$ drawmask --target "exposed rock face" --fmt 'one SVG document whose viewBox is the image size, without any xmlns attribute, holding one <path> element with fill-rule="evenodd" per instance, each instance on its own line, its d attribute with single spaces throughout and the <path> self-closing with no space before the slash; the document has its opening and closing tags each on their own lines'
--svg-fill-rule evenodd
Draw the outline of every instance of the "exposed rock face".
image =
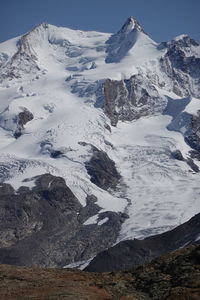
<svg viewBox="0 0 200 300">
<path fill-rule="evenodd" d="M 184 159 L 182 154 L 180 150 L 176 150 L 171 153 L 171 154 L 173 158 L 180 161 L 184 161 Z"/>
<path fill-rule="evenodd" d="M 33 114 L 26 108 L 22 108 L 22 111 L 17 114 L 17 115 L 12 113 L 12 111 L 10 112 L 9 106 L 5 111 L 0 114 L 0 126 L 5 129 L 13 132 L 14 137 L 16 138 L 20 137 L 25 127 L 23 126 L 25 125 L 34 118 Z"/>
<path fill-rule="evenodd" d="M 188 36 L 182 36 L 178 39 L 172 40 L 171 42 L 167 43 L 163 46 L 167 48 L 165 55 L 160 59 L 161 71 L 165 73 L 168 77 L 173 90 L 177 95 L 185 97 L 191 95 L 199 98 L 200 92 L 199 84 L 200 82 L 200 57 L 195 57 L 195 53 L 194 49 L 200 45 Z"/>
<path fill-rule="evenodd" d="M 21 187 L 17 192 L 8 184 L 1 184 L 0 191 L 0 212 L 1 216 L 0 221 L 0 262 L 9 264 L 22 265 L 61 266 L 68 264 L 74 261 L 86 260 L 98 252 L 112 245 L 116 239 L 122 223 L 127 217 L 121 213 L 107 212 L 99 213 L 99 221 L 106 219 L 106 222 L 99 224 L 84 225 L 83 223 L 90 217 L 97 214 L 101 208 L 96 203 L 96 199 L 93 195 L 88 195 L 87 200 L 87 204 L 84 208 L 68 187 L 67 187 L 63 178 L 46 174 L 35 178 L 35 187 L 31 190 L 27 187 Z"/>
<path fill-rule="evenodd" d="M 187 163 L 191 168 L 194 172 L 199 172 L 199 167 L 194 163 L 193 159 L 189 158 L 186 160 Z"/>
<path fill-rule="evenodd" d="M 185 223 L 172 230 L 159 235 L 149 237 L 143 240 L 136 240 L 138 239 L 123 241 L 109 249 L 104 251 L 96 256 L 90 263 L 85 270 L 95 272 L 99 272 L 123 270 L 128 269 L 136 265 L 146 263 L 150 261 L 154 258 L 166 253 L 185 246 L 185 245 L 195 243 L 200 243 L 200 240 L 196 241 L 199 235 L 200 227 L 200 214 L 198 214 Z"/>
<path fill-rule="evenodd" d="M 189 153 L 191 158 L 195 159 L 199 161 L 200 159 L 200 153 L 198 151 L 194 150 L 190 150 Z"/>
<path fill-rule="evenodd" d="M 18 122 L 17 122 L 20 127 L 21 125 L 22 129 L 25 124 L 33 119 L 33 116 L 31 112 L 26 109 L 24 109 L 24 111 L 19 113 L 18 118 Z"/>
<path fill-rule="evenodd" d="M 165 109 L 166 101 L 159 93 L 156 89 L 155 85 L 161 88 L 165 85 L 167 90 L 170 86 L 175 93 L 180 96 L 185 97 L 190 95 L 199 97 L 200 93 L 199 85 L 200 81 L 200 59 L 197 54 L 199 45 L 193 40 L 187 36 L 182 36 L 168 43 L 161 43 L 157 48 L 162 51 L 165 50 L 159 61 L 159 70 L 162 74 L 162 82 L 160 82 L 160 75 L 157 75 L 157 69 L 152 68 L 145 70 L 138 68 L 139 75 L 134 75 L 128 80 L 123 80 L 119 81 L 107 79 L 104 84 L 104 111 L 111 121 L 111 125 L 116 126 L 118 120 L 126 121 L 131 121 L 147 115 L 152 115 Z M 137 22 L 133 18 L 129 18 L 120 31 L 112 36 L 107 42 L 108 46 L 107 51 L 108 55 L 106 59 L 106 63 L 115 62 L 119 62 L 124 56 L 134 45 L 137 40 L 138 34 L 144 34 L 143 30 Z"/>
<path fill-rule="evenodd" d="M 170 300 L 179 299 L 183 300 L 194 299 L 199 299 L 200 295 L 199 280 L 200 264 L 199 266 L 200 254 L 200 247 L 189 247 L 159 258 L 155 260 L 149 265 L 139 267 L 136 269 L 124 272 L 98 274 L 74 270 L 64 269 L 60 270 L 56 269 L 29 268 L 0 265 L 0 289 L 1 299 L 5 300 L 9 299 L 13 300 L 22 299 L 59 299 L 80 300 L 84 299 L 91 300 L 151 300 Z"/>
<path fill-rule="evenodd" d="M 115 164 L 104 151 L 102 151 L 93 146 L 92 147 L 93 155 L 89 161 L 85 163 L 85 166 L 89 175 L 91 176 L 91 182 L 92 182 L 101 188 L 106 190 L 110 188 L 116 188 L 116 187 L 119 182 L 121 177 L 116 168 Z"/>
<path fill-rule="evenodd" d="M 24 125 L 28 122 L 32 120 L 34 117 L 32 113 L 26 109 L 23 110 L 23 111 L 18 114 L 16 122 L 17 124 L 17 129 L 14 134 L 14 135 L 16 138 L 20 136 L 21 136 L 22 132 L 23 128 L 24 130 Z"/>
<path fill-rule="evenodd" d="M 167 128 L 170 130 L 178 131 L 182 133 L 186 142 L 190 147 L 194 149 L 191 153 L 191 157 L 195 159 L 199 157 L 200 153 L 200 110 L 197 111 L 196 114 L 192 114 L 185 111 L 184 112 L 184 108 L 188 103 L 189 105 L 190 99 L 188 98 L 184 99 L 182 99 L 174 101 L 170 99 L 169 98 L 168 103 L 164 113 L 172 116 L 173 118 L 171 122 L 168 126 Z"/>
<path fill-rule="evenodd" d="M 188 127 L 188 129 L 185 133 L 185 140 L 190 146 L 192 148 L 198 152 L 200 155 L 200 110 L 199 110 L 197 115 L 190 115 L 190 123 Z"/>
<path fill-rule="evenodd" d="M 200 94 L 200 59 L 198 54 L 199 50 L 199 44 L 187 36 L 183 36 L 166 43 L 161 43 L 157 48 L 165 53 L 160 58 L 157 67 L 150 66 L 150 68 L 145 70 L 141 68 L 137 67 L 138 71 L 138 75 L 134 75 L 130 79 L 118 81 L 107 79 L 104 84 L 104 110 L 106 114 L 110 119 L 113 126 L 116 126 L 118 120 L 125 121 L 130 121 L 145 116 L 163 112 L 166 106 L 167 102 L 159 93 L 156 88 L 157 85 L 160 89 L 164 87 L 169 90 L 182 97 L 193 96 L 199 98 Z M 124 44 L 129 35 L 134 33 L 134 36 L 143 31 L 136 23 L 135 27 L 128 22 L 117 34 L 112 36 L 108 41 L 109 46 L 107 52 L 111 54 L 107 58 L 107 62 L 115 62 L 116 58 L 120 61 L 120 53 L 125 51 L 118 45 Z M 133 36 L 131 37 L 127 47 L 132 48 L 135 41 Z"/>
<path fill-rule="evenodd" d="M 163 111 L 167 103 L 165 99 L 159 95 L 156 89 L 151 82 L 145 82 L 142 75 L 136 75 L 127 80 L 118 81 L 107 79 L 104 85 L 104 110 L 105 114 L 109 117 L 111 121 L 111 125 L 116 126 L 118 120 L 125 121 L 131 121 L 147 115 L 152 115 Z"/>
</svg>

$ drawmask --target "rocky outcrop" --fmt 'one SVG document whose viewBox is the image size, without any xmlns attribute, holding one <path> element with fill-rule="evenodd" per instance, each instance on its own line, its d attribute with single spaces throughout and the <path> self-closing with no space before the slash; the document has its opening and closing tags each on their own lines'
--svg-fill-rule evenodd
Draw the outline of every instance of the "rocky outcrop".
<svg viewBox="0 0 200 300">
<path fill-rule="evenodd" d="M 141 264 L 149 262 L 153 259 L 163 254 L 180 248 L 186 245 L 194 243 L 200 243 L 199 237 L 200 231 L 200 214 L 198 214 L 187 222 L 181 225 L 170 231 L 157 235 L 146 238 L 143 240 L 136 240 L 138 239 L 123 241 L 109 249 L 102 252 L 97 255 L 90 263 L 85 270 L 95 272 L 105 272 L 110 271 L 125 270 L 135 266 Z"/>
<path fill-rule="evenodd" d="M 95 184 L 99 187 L 105 190 L 111 188 L 115 189 L 120 180 L 121 177 L 116 168 L 115 163 L 114 161 L 109 158 L 109 157 L 104 151 L 100 150 L 93 146 L 91 146 L 92 148 L 92 156 L 89 161 L 86 162 L 85 165 L 87 171 L 90 176 L 91 180 L 91 182 Z"/>
<path fill-rule="evenodd" d="M 170 42 L 166 43 L 162 43 L 159 47 L 166 48 L 166 53 L 160 59 L 161 72 L 164 72 L 167 76 L 173 91 L 179 96 L 186 97 L 190 95 L 194 96 L 198 98 L 200 95 L 200 90 L 199 86 L 200 80 L 200 57 L 198 57 L 196 53 L 195 48 L 199 47 L 199 44 L 188 36 L 183 35 L 175 39 Z"/>
<path fill-rule="evenodd" d="M 25 109 L 21 112 L 20 112 L 16 118 L 17 128 L 14 134 L 15 138 L 17 138 L 21 136 L 22 132 L 23 128 L 24 130 L 24 125 L 28 122 L 32 120 L 34 117 L 32 113 L 26 109 Z"/>
<path fill-rule="evenodd" d="M 89 273 L 77 270 L 63 269 L 55 269 L 29 268 L 0 265 L 0 292 L 2 300 L 35 299 L 59 299 L 80 300 L 84 299 L 91 300 L 151 300 L 171 300 L 178 299 L 182 300 L 195 299 L 199 299 L 200 294 L 199 281 L 199 277 L 200 267 L 199 263 L 200 257 L 200 247 L 188 247 L 162 257 L 145 266 L 141 266 L 136 269 L 124 272 L 97 274 L 99 273 Z"/>
<path fill-rule="evenodd" d="M 200 110 L 196 110 L 196 114 L 188 113 L 185 109 L 192 99 L 188 98 L 184 99 L 176 100 L 168 99 L 168 103 L 164 112 L 166 114 L 172 116 L 172 120 L 168 126 L 166 127 L 170 130 L 178 131 L 179 132 L 183 134 L 185 141 L 193 150 L 189 152 L 192 159 L 199 159 L 200 151 Z M 190 158 L 188 161 L 189 165 L 193 164 L 192 160 Z"/>
<path fill-rule="evenodd" d="M 131 121 L 139 118 L 143 116 L 152 115 L 163 111 L 167 103 L 166 102 L 165 98 L 160 96 L 156 89 L 151 82 L 145 81 L 141 74 L 132 76 L 129 80 L 123 80 L 119 81 L 107 79 L 104 85 L 104 110 L 105 114 L 109 117 L 111 121 L 111 125 L 116 126 L 119 120 L 124 121 Z"/>
<path fill-rule="evenodd" d="M 31 190 L 27 187 L 20 187 L 16 192 L 10 184 L 1 183 L 0 189 L 0 263 L 19 265 L 32 265 L 49 266 L 53 267 L 58 266 L 63 266 L 75 261 L 86 260 L 93 256 L 98 252 L 112 245 L 116 240 L 122 224 L 127 216 L 121 213 L 109 212 L 110 211 L 99 213 L 101 208 L 96 204 L 97 199 L 92 195 L 87 196 L 86 206 L 83 207 L 75 196 L 66 184 L 63 178 L 54 176 L 49 174 L 45 174 L 31 179 L 35 181 L 35 185 Z M 98 214 L 98 222 L 88 225 L 83 224 L 88 218 Z"/>
<path fill-rule="evenodd" d="M 190 158 L 187 158 L 186 162 L 194 172 L 197 172 L 195 173 L 199 172 L 199 167 L 194 163 L 193 159 L 189 157 Z"/>
<path fill-rule="evenodd" d="M 143 116 L 152 115 L 163 112 L 167 103 L 166 99 L 157 91 L 156 86 L 173 92 L 179 96 L 184 97 L 192 96 L 200 98 L 200 66 L 199 45 L 194 40 L 187 36 L 181 36 L 167 43 L 161 43 L 157 48 L 164 53 L 159 59 L 158 64 L 155 61 L 155 66 L 151 65 L 145 69 L 137 67 L 138 73 L 127 80 L 113 80 L 107 79 L 104 84 L 104 111 L 110 119 L 113 126 L 116 126 L 118 120 L 125 121 L 131 121 L 139 118 Z M 135 42 L 136 36 L 142 30 L 136 22 L 133 26 L 134 20 L 127 23 L 117 34 L 112 36 L 107 43 L 109 44 L 107 52 L 111 54 L 107 58 L 107 62 L 115 62 L 116 59 L 120 60 L 123 56 L 121 53 L 122 49 L 121 43 L 124 45 L 130 34 L 135 34 L 130 39 L 127 47 L 132 48 Z"/>
<path fill-rule="evenodd" d="M 0 115 L 0 126 L 5 129 L 13 132 L 14 137 L 17 138 L 21 136 L 26 124 L 34 118 L 33 114 L 26 108 L 24 107 L 19 109 L 21 109 L 21 110 L 17 115 L 16 112 L 12 112 L 12 108 L 11 111 L 9 107 L 3 111 Z"/>
<path fill-rule="evenodd" d="M 180 161 L 184 161 L 184 158 L 180 150 L 175 150 L 171 152 L 171 156 L 175 159 Z"/>
<path fill-rule="evenodd" d="M 184 135 L 185 135 L 185 140 L 189 145 L 189 146 L 195 150 L 200 154 L 200 109 L 197 113 L 197 115 L 193 115 L 189 114 L 190 119 L 190 123 L 187 129 L 187 130 Z"/>
</svg>

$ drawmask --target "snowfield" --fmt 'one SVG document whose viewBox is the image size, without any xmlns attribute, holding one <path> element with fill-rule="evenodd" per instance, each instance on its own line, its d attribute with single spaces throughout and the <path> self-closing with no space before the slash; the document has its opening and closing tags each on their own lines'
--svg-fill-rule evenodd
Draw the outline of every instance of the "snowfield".
<svg viewBox="0 0 200 300">
<path fill-rule="evenodd" d="M 143 32 L 134 33 L 134 25 L 120 33 L 123 38 L 118 47 L 107 47 L 111 34 L 94 32 L 86 32 L 56 27 L 52 25 L 41 24 L 23 38 L 19 37 L 0 44 L 0 149 L 0 179 L 13 185 L 16 190 L 21 186 L 34 187 L 34 176 L 46 173 L 62 177 L 84 207 L 86 195 L 95 195 L 98 199 L 98 205 L 105 211 L 125 212 L 130 216 L 123 224 L 118 241 L 135 238 L 141 238 L 166 231 L 186 221 L 199 211 L 200 185 L 200 173 L 194 172 L 186 162 L 177 160 L 172 157 L 171 152 L 179 149 L 186 160 L 191 149 L 185 142 L 181 132 L 166 129 L 173 117 L 168 113 L 142 117 L 138 120 L 119 122 L 116 127 L 111 126 L 111 132 L 106 128 L 110 121 L 98 103 L 98 92 L 103 93 L 102 83 L 108 78 L 115 80 L 127 79 L 141 72 L 146 79 L 153 74 L 157 76 L 155 80 L 152 75 L 152 82 L 160 96 L 175 102 L 184 98 L 172 91 L 169 81 L 160 69 L 158 61 L 166 52 L 165 48 L 159 50 L 158 45 Z M 93 145 L 99 149 L 105 151 L 114 162 L 123 180 L 117 190 L 103 190 L 91 182 L 84 164 L 92 155 L 90 145 L 83 146 L 83 142 Z M 24 126 L 21 136 L 16 139 L 13 134 L 17 130 L 16 116 L 26 109 L 35 117 Z M 181 111 L 196 114 L 200 109 L 200 99 L 192 97 Z M 64 154 L 56 159 L 51 156 L 52 151 L 60 151 Z M 97 223 L 97 214 L 86 221 L 85 224 Z M 114 52 L 119 61 L 105 62 Z M 127 41 L 133 43 L 131 48 L 127 50 Z M 162 87 L 158 82 L 166 81 L 166 85 Z M 199 47 L 193 50 L 200 55 Z M 200 167 L 200 162 L 195 159 L 195 164 Z M 97 225 L 103 225 L 107 218 Z"/>
</svg>

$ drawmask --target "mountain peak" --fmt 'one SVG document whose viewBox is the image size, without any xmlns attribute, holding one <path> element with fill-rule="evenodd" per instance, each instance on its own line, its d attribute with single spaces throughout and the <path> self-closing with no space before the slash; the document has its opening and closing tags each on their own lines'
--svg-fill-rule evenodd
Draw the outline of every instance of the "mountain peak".
<svg viewBox="0 0 200 300">
<path fill-rule="evenodd" d="M 47 22 L 43 22 L 41 23 L 40 23 L 34 27 L 34 28 L 24 35 L 25 36 L 30 36 L 34 34 L 38 35 L 45 31 L 49 28 L 49 24 Z"/>
<path fill-rule="evenodd" d="M 128 18 L 124 24 L 119 32 L 122 33 L 126 33 L 124 32 L 128 33 L 134 30 L 143 32 L 144 34 L 144 31 L 142 27 L 141 27 L 139 23 L 135 18 L 131 16 L 131 17 Z"/>
<path fill-rule="evenodd" d="M 174 38 L 171 42 L 172 43 L 181 44 L 183 46 L 188 47 L 192 45 L 195 46 L 199 46 L 199 44 L 193 39 L 188 35 L 187 34 L 183 34 L 181 35 L 180 35 Z"/>
<path fill-rule="evenodd" d="M 107 44 L 108 44 L 107 51 L 108 54 L 106 58 L 106 63 L 118 62 L 127 55 L 128 51 L 133 47 L 140 38 L 141 36 L 145 36 L 145 39 L 149 38 L 143 29 L 135 18 L 131 17 L 129 17 L 124 24 L 120 30 L 115 34 L 114 34 L 108 39 Z"/>
</svg>

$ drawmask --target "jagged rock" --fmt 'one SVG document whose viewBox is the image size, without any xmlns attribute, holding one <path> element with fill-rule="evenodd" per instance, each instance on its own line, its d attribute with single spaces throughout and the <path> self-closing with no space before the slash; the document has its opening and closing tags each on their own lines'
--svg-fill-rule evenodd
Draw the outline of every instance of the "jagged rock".
<svg viewBox="0 0 200 300">
<path fill-rule="evenodd" d="M 152 260 L 152 259 L 170 251 L 178 249 L 185 246 L 185 245 L 200 242 L 200 240 L 198 240 L 200 228 L 200 214 L 198 214 L 187 222 L 181 225 L 170 231 L 157 235 L 146 238 L 143 240 L 136 240 L 138 239 L 123 241 L 109 249 L 102 252 L 97 255 L 90 263 L 85 269 L 86 271 L 99 272 L 103 272 L 121 270 L 129 269 L 136 265 L 146 263 Z"/>
<path fill-rule="evenodd" d="M 118 120 L 125 121 L 131 121 L 135 119 L 138 119 L 143 116 L 152 115 L 163 111 L 166 105 L 166 100 L 159 95 L 155 87 L 149 82 L 145 82 L 142 74 L 133 76 L 128 80 L 123 80 L 119 81 L 107 79 L 104 85 L 104 110 L 105 114 L 109 117 L 111 121 L 111 125 L 116 126 L 118 121 Z"/>
<path fill-rule="evenodd" d="M 87 171 L 91 178 L 91 182 L 95 184 L 99 187 L 106 190 L 110 188 L 116 188 L 116 187 L 119 182 L 121 177 L 116 168 L 115 164 L 104 151 L 100 150 L 93 146 L 92 145 L 92 149 L 93 153 L 92 156 L 89 161 L 88 160 L 85 164 Z"/>
<path fill-rule="evenodd" d="M 25 124 L 33 119 L 33 114 L 29 111 L 26 109 L 24 109 L 24 111 L 19 113 L 18 118 L 18 125 L 22 127 L 22 129 Z"/>
<path fill-rule="evenodd" d="M 20 110 L 23 110 L 18 113 L 12 111 L 12 108 L 10 112 L 10 107 L 8 106 L 0 115 L 0 126 L 6 130 L 11 131 L 12 131 L 15 138 L 17 138 L 21 136 L 22 132 L 25 128 L 24 126 L 35 117 L 33 115 L 27 108 L 23 107 L 20 107 Z"/>
<path fill-rule="evenodd" d="M 84 225 L 85 221 L 92 216 L 97 214 L 101 208 L 94 202 L 98 200 L 92 195 L 88 195 L 85 208 L 80 204 L 78 200 L 66 184 L 63 178 L 54 176 L 50 174 L 33 177 L 31 180 L 35 180 L 35 185 L 31 190 L 27 187 L 20 187 L 17 192 L 9 184 L 1 183 L 0 189 L 0 262 L 8 264 L 23 265 L 58 266 L 63 266 L 74 261 L 86 260 L 93 256 L 98 252 L 110 246 L 115 242 L 121 227 L 122 222 L 126 219 L 122 213 L 106 212 L 99 214 L 99 222 L 103 219 L 107 218 L 105 223 L 99 224 Z"/>
<path fill-rule="evenodd" d="M 112 131 L 110 126 L 107 124 L 105 124 L 105 129 L 107 129 L 110 133 Z"/>
<path fill-rule="evenodd" d="M 191 157 L 195 159 L 198 159 L 200 152 L 200 110 L 197 111 L 196 114 L 192 114 L 185 111 L 185 107 L 190 103 L 191 99 L 189 98 L 182 99 L 178 100 L 173 100 L 169 98 L 167 106 L 164 112 L 164 114 L 171 115 L 173 118 L 171 122 L 167 127 L 170 130 L 178 131 L 183 134 L 186 143 L 194 150 L 190 151 Z M 193 170 L 197 171 L 198 167 L 194 165 L 194 162 L 190 159 L 188 159 L 187 162 Z"/>
<path fill-rule="evenodd" d="M 181 161 L 184 161 L 184 159 L 180 150 L 176 150 L 171 153 L 171 154 L 173 158 Z"/>
<path fill-rule="evenodd" d="M 188 158 L 186 161 L 187 163 L 191 168 L 194 172 L 199 172 L 199 168 L 194 162 L 191 158 Z"/>
<path fill-rule="evenodd" d="M 189 153 L 191 158 L 194 159 L 199 160 L 200 162 L 200 153 L 198 151 L 194 150 L 190 150 Z"/>
<path fill-rule="evenodd" d="M 172 130 L 176 130 L 181 132 L 182 133 L 181 129 L 185 126 L 186 130 L 184 131 L 183 132 L 184 138 L 186 142 L 188 145 L 199 153 L 200 151 L 200 115 L 195 116 L 186 112 L 182 112 L 176 116 L 172 122 L 168 125 L 168 129 Z"/>
<path fill-rule="evenodd" d="M 167 50 L 165 54 L 160 59 L 160 64 L 162 73 L 163 71 L 167 75 L 173 90 L 177 95 L 184 97 L 190 96 L 194 96 L 198 98 L 200 94 L 199 82 L 200 74 L 200 58 L 195 56 L 195 52 L 191 51 L 192 47 L 199 47 L 198 43 L 196 42 L 188 36 L 183 35 L 179 38 L 175 39 L 170 42 L 165 44 Z"/>
<path fill-rule="evenodd" d="M 187 129 L 187 130 L 184 135 L 185 136 L 185 140 L 189 145 L 189 146 L 195 150 L 200 153 L 200 109 L 197 113 L 197 115 L 191 115 L 190 113 L 190 123 Z"/>
<path fill-rule="evenodd" d="M 159 62 L 161 70 L 163 74 L 163 82 L 159 82 L 159 77 L 153 73 L 154 69 L 145 72 L 138 69 L 138 75 L 134 75 L 128 80 L 122 80 L 120 81 L 107 79 L 104 84 L 104 111 L 111 121 L 111 125 L 116 126 L 118 120 L 125 121 L 131 121 L 139 118 L 142 116 L 151 115 L 163 112 L 167 103 L 165 97 L 160 96 L 154 85 L 156 85 L 161 88 L 165 85 L 171 85 L 173 92 L 182 97 L 194 96 L 198 98 L 200 95 L 200 90 L 199 86 L 200 80 L 200 58 L 195 56 L 195 50 L 189 50 L 199 46 L 195 41 L 186 36 L 184 36 L 168 43 L 162 44 L 158 48 L 166 49 L 165 54 L 161 57 Z M 112 59 L 116 59 L 117 55 L 113 55 L 112 51 L 117 52 L 118 54 L 120 41 L 123 43 L 131 32 L 141 32 L 137 27 L 129 32 L 120 32 L 112 36 L 108 42 L 110 43 L 108 49 L 115 44 L 114 41 L 116 40 L 117 49 L 113 48 L 111 52 L 112 54 L 108 60 L 112 63 Z M 132 26 L 128 22 L 126 26 Z M 133 37 L 130 41 L 134 43 Z M 133 46 L 130 42 L 130 47 L 134 47 Z"/>
<path fill-rule="evenodd" d="M 16 117 L 17 129 L 14 133 L 15 138 L 17 138 L 21 136 L 22 132 L 23 128 L 24 130 L 24 125 L 28 122 L 32 120 L 34 117 L 32 113 L 26 109 L 24 107 L 24 110 L 18 114 L 17 119 Z"/>
<path fill-rule="evenodd" d="M 93 61 L 90 67 L 90 69 L 96 69 L 97 68 L 97 64 L 94 62 Z"/>
</svg>

